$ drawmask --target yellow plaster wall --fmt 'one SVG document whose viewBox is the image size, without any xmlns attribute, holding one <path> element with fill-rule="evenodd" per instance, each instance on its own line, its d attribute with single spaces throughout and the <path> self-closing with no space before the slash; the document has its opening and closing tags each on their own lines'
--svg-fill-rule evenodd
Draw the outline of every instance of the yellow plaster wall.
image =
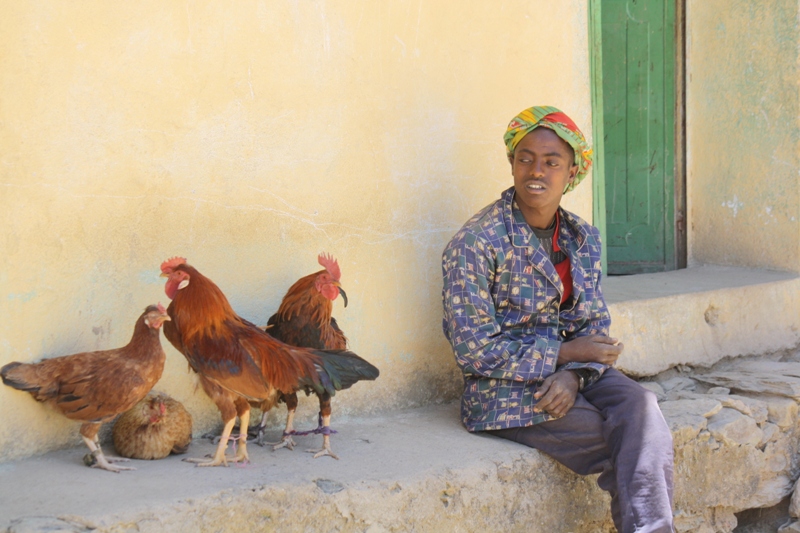
<svg viewBox="0 0 800 533">
<path fill-rule="evenodd" d="M 360 383 L 334 399 L 334 417 L 416 405 L 458 396 L 460 379 L 440 328 L 440 251 L 463 222 L 512 183 L 501 137 L 511 116 L 533 104 L 561 106 L 588 133 L 591 129 L 585 0 L 507 2 L 418 0 L 120 2 L 44 1 L 4 2 L 0 22 L 0 214 L 3 268 L 0 272 L 0 365 L 122 345 L 129 341 L 133 322 L 147 304 L 167 301 L 157 267 L 167 256 L 182 255 L 221 287 L 241 316 L 264 325 L 292 281 L 319 268 L 315 256 L 324 250 L 338 257 L 351 306 L 335 303 L 334 312 L 355 350 L 382 369 L 378 382 Z M 30 395 L 0 386 L 0 459 L 10 459 L 78 443 L 77 426 L 31 400 Z M 196 386 L 183 357 L 163 339 L 169 361 L 157 387 L 184 402 L 195 417 L 196 434 L 220 424 L 217 410 Z M 591 213 L 591 183 L 587 180 L 564 204 L 589 220 Z M 303 400 L 299 426 L 314 424 L 315 400 Z M 283 409 L 270 419 L 277 425 Z"/>
<path fill-rule="evenodd" d="M 689 264 L 711 263 L 792 271 L 800 271 L 800 68 L 798 54 L 800 43 L 800 2 L 796 0 L 759 1 L 755 0 L 687 0 L 687 189 L 689 221 Z"/>
</svg>

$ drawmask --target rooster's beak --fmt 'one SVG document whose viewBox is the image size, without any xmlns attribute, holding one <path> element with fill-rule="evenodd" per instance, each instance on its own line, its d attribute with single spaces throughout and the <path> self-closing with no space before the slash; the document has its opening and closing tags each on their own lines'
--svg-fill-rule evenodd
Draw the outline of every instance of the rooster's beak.
<svg viewBox="0 0 800 533">
<path fill-rule="evenodd" d="M 162 272 L 159 277 L 165 278 L 169 278 L 169 274 L 165 273 Z"/>
</svg>

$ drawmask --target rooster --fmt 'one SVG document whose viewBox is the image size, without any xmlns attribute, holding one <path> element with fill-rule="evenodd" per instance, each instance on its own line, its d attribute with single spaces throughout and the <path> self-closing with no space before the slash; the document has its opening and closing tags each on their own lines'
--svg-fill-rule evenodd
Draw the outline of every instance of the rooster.
<svg viewBox="0 0 800 533">
<path fill-rule="evenodd" d="M 180 402 L 163 393 L 150 392 L 146 397 L 120 416 L 115 423 L 112 432 L 113 443 L 117 451 L 122 457 L 151 460 L 165 458 L 171 453 L 179 454 L 186 453 L 192 439 L 192 418 Z"/>
<path fill-rule="evenodd" d="M 105 456 L 101 450 L 97 434 L 102 424 L 111 420 L 119 414 L 128 410 L 145 397 L 162 375 L 166 357 L 160 343 L 159 330 L 163 323 L 170 320 L 165 309 L 160 305 L 150 305 L 136 321 L 132 338 L 125 347 L 110 350 L 81 353 L 48 359 L 32 364 L 13 362 L 1 367 L 0 372 L 3 383 L 16 389 L 28 392 L 38 401 L 50 405 L 69 419 L 81 421 L 80 434 L 91 452 L 86 463 L 91 466 L 114 472 L 135 469 L 110 464 L 116 461 L 128 461 L 123 459 Z"/>
<path fill-rule="evenodd" d="M 167 277 L 165 292 L 172 301 L 167 310 L 172 321 L 165 326 L 165 336 L 187 359 L 192 369 L 200 375 L 201 385 L 220 410 L 224 425 L 222 436 L 212 460 L 189 460 L 201 466 L 227 465 L 230 458 L 235 462 L 248 460 L 245 435 L 238 436 L 241 442 L 235 457 L 229 458 L 224 453 L 238 414 L 243 433 L 249 425 L 250 402 L 268 402 L 273 405 L 281 394 L 288 395 L 301 390 L 312 390 L 318 394 L 327 393 L 333 396 L 337 390 L 348 387 L 360 379 L 375 379 L 378 375 L 377 369 L 349 351 L 325 351 L 287 346 L 236 314 L 219 287 L 180 257 L 174 257 L 161 264 L 162 276 Z"/>
<path fill-rule="evenodd" d="M 269 319 L 266 331 L 278 340 L 293 346 L 332 350 L 344 350 L 347 346 L 347 339 L 332 316 L 332 302 L 341 294 L 345 308 L 347 304 L 347 296 L 340 283 L 341 273 L 338 263 L 331 255 L 320 254 L 317 261 L 325 269 L 301 278 L 289 288 L 277 312 Z M 320 427 L 312 432 L 323 434 L 323 447 L 318 450 L 309 450 L 316 458 L 326 455 L 339 459 L 330 449 L 330 437 L 331 397 L 326 391 L 317 394 L 320 406 Z M 286 426 L 282 439 L 273 449 L 284 447 L 292 449 L 295 444 L 291 436 L 298 433 L 293 430 L 293 420 L 298 401 L 296 393 L 281 396 L 281 400 L 286 402 L 288 412 Z M 266 417 L 266 411 L 262 408 L 262 418 L 258 433 L 259 443 L 263 438 Z M 367 371 L 370 367 L 363 366 Z"/>
</svg>

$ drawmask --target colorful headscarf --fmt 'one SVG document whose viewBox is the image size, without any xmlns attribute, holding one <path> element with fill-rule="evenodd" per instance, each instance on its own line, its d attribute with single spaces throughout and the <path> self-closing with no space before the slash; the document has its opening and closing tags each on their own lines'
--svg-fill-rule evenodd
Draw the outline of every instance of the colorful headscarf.
<svg viewBox="0 0 800 533">
<path fill-rule="evenodd" d="M 591 167 L 593 151 L 578 127 L 568 116 L 555 107 L 549 106 L 535 106 L 521 112 L 510 122 L 504 136 L 504 141 L 506 145 L 508 158 L 512 162 L 514 151 L 518 143 L 530 132 L 538 127 L 546 127 L 553 131 L 573 148 L 575 156 L 575 163 L 579 167 L 574 179 L 565 187 L 564 194 L 574 189 L 586 175 Z"/>
</svg>

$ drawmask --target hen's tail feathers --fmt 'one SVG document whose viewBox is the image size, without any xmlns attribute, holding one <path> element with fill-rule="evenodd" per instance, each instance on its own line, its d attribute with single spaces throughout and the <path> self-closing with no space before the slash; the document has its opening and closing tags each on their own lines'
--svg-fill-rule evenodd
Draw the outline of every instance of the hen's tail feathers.
<svg viewBox="0 0 800 533">
<path fill-rule="evenodd" d="M 11 362 L 0 368 L 0 376 L 4 384 L 16 389 L 33 393 L 38 393 L 41 385 L 34 381 L 35 375 L 30 369 L 31 365 L 15 362 Z"/>
<path fill-rule="evenodd" d="M 346 350 L 309 350 L 321 358 L 320 363 L 322 367 L 317 367 L 320 383 L 314 388 L 318 389 L 320 385 L 332 396 L 339 390 L 347 389 L 357 382 L 363 380 L 375 380 L 379 375 L 379 370 L 374 366 L 353 352 Z"/>
</svg>

